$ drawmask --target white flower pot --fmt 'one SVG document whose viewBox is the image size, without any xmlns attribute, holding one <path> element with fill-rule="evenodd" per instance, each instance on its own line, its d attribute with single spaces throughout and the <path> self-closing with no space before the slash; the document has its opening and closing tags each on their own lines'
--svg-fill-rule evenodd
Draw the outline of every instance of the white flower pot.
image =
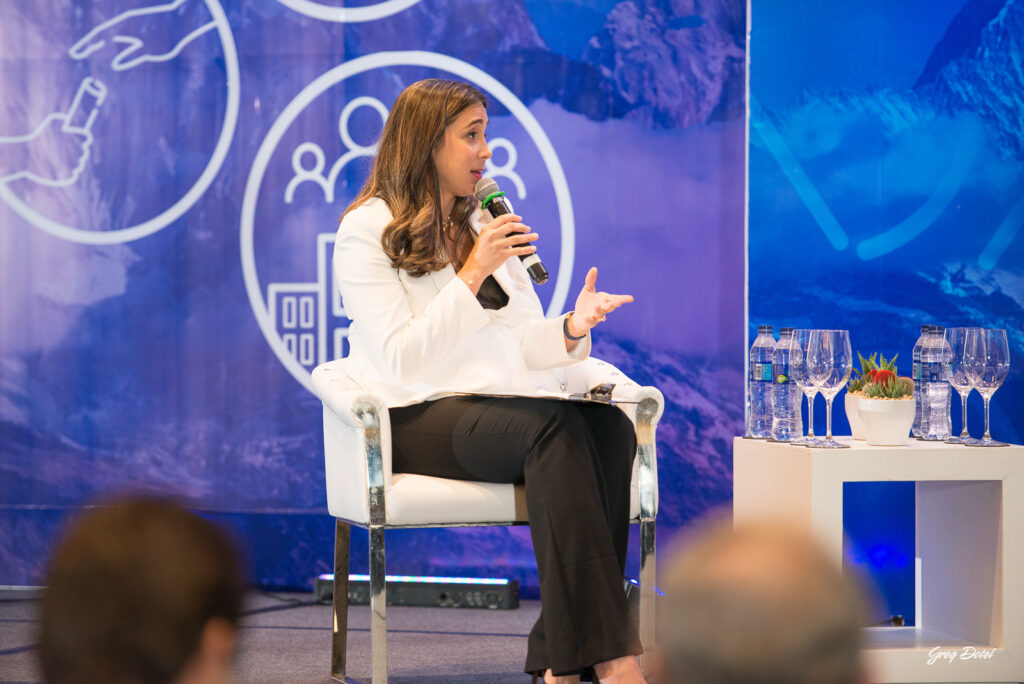
<svg viewBox="0 0 1024 684">
<path fill-rule="evenodd" d="M 861 395 L 847 392 L 845 396 L 844 405 L 846 416 L 850 425 L 852 435 L 854 440 L 866 440 L 865 427 L 859 413 L 859 403 L 861 399 Z"/>
<path fill-rule="evenodd" d="M 859 402 L 859 415 L 864 424 L 866 437 L 868 444 L 881 446 L 898 445 L 905 445 L 908 441 L 914 418 L 915 408 L 914 399 L 911 397 L 903 399 L 871 399 L 861 398 Z"/>
</svg>

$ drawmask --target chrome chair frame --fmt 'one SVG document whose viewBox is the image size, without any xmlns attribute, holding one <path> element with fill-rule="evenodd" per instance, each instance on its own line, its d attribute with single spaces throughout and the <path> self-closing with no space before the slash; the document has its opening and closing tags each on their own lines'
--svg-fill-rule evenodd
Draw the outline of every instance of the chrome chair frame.
<svg viewBox="0 0 1024 684">
<path fill-rule="evenodd" d="M 371 668 L 372 684 L 387 684 L 387 663 L 385 529 L 520 525 L 529 523 L 515 520 L 500 522 L 417 524 L 395 524 L 386 522 L 384 459 L 381 436 L 380 404 L 364 396 L 349 406 L 356 425 L 364 448 L 369 516 L 368 522 L 336 518 L 333 605 L 331 677 L 340 682 L 353 681 L 346 678 L 348 586 L 351 524 L 368 529 L 371 627 Z M 640 525 L 640 571 L 639 630 L 644 653 L 640 661 L 642 670 L 648 674 L 653 664 L 655 617 L 655 520 L 657 505 L 657 475 L 655 429 L 662 412 L 663 400 L 655 388 L 641 388 L 634 386 L 648 392 L 635 403 L 618 404 L 633 419 L 637 434 L 637 487 L 640 512 L 630 523 Z M 325 420 L 331 418 L 332 408 L 325 402 Z"/>
</svg>

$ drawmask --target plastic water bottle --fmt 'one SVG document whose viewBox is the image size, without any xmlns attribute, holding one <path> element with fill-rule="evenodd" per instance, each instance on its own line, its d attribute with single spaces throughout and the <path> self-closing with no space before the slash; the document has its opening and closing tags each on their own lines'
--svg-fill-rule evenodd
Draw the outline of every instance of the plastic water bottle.
<svg viewBox="0 0 1024 684">
<path fill-rule="evenodd" d="M 912 431 L 913 437 L 921 437 L 922 433 L 922 398 L 923 394 L 921 390 L 921 351 L 932 327 L 930 324 L 923 324 L 920 329 L 921 333 L 913 348 L 912 355 L 912 380 L 914 384 L 915 413 Z"/>
<path fill-rule="evenodd" d="M 791 441 L 802 436 L 801 405 L 802 393 L 791 376 L 790 369 L 790 355 L 796 342 L 793 328 L 781 328 L 780 337 L 774 348 L 772 356 L 772 365 L 773 381 L 771 393 L 772 401 L 772 439 L 779 441 Z"/>
<path fill-rule="evenodd" d="M 951 351 L 944 337 L 944 328 L 940 326 L 933 326 L 921 352 L 922 419 L 921 421 L 922 439 L 932 441 L 941 441 L 949 438 L 951 434 L 950 411 L 950 387 L 947 372 L 952 356 Z"/>
<path fill-rule="evenodd" d="M 767 438 L 771 436 L 772 418 L 770 391 L 772 384 L 772 355 L 775 343 L 772 325 L 759 325 L 757 336 L 749 352 L 749 377 L 747 423 L 746 436 L 754 438 Z"/>
</svg>

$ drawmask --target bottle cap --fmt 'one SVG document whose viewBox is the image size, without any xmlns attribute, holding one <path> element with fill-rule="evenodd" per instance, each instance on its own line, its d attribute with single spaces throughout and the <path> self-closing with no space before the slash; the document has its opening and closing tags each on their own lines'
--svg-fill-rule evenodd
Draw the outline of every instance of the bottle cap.
<svg viewBox="0 0 1024 684">
<path fill-rule="evenodd" d="M 925 333 L 929 331 L 932 326 L 929 324 L 922 324 L 920 329 L 921 333 Z"/>
<path fill-rule="evenodd" d="M 794 332 L 795 328 L 791 327 L 784 327 L 780 328 L 780 335 L 786 335 L 791 334 Z"/>
<path fill-rule="evenodd" d="M 932 328 L 932 332 L 937 334 L 941 334 L 944 333 L 944 327 L 939 325 L 933 325 Z"/>
<path fill-rule="evenodd" d="M 773 333 L 774 329 L 773 325 L 759 325 L 757 329 L 759 334 L 762 333 Z"/>
</svg>

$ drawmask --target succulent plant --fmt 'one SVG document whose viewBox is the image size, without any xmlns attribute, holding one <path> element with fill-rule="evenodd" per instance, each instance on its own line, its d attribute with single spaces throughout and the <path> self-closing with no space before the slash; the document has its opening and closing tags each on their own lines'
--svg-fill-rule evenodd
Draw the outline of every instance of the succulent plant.
<svg viewBox="0 0 1024 684">
<path fill-rule="evenodd" d="M 858 358 L 862 368 L 853 370 L 857 376 L 850 380 L 847 391 L 852 394 L 858 394 L 863 392 L 865 386 L 873 381 L 877 372 L 882 371 L 891 371 L 894 375 L 898 373 L 896 363 L 899 353 L 887 360 L 883 354 L 873 353 L 867 358 L 863 357 L 858 351 Z"/>
<path fill-rule="evenodd" d="M 874 381 L 869 383 L 864 387 L 862 397 L 870 399 L 904 399 L 913 397 L 914 385 L 911 378 L 897 376 L 890 371 L 880 370 L 876 375 Z"/>
</svg>

